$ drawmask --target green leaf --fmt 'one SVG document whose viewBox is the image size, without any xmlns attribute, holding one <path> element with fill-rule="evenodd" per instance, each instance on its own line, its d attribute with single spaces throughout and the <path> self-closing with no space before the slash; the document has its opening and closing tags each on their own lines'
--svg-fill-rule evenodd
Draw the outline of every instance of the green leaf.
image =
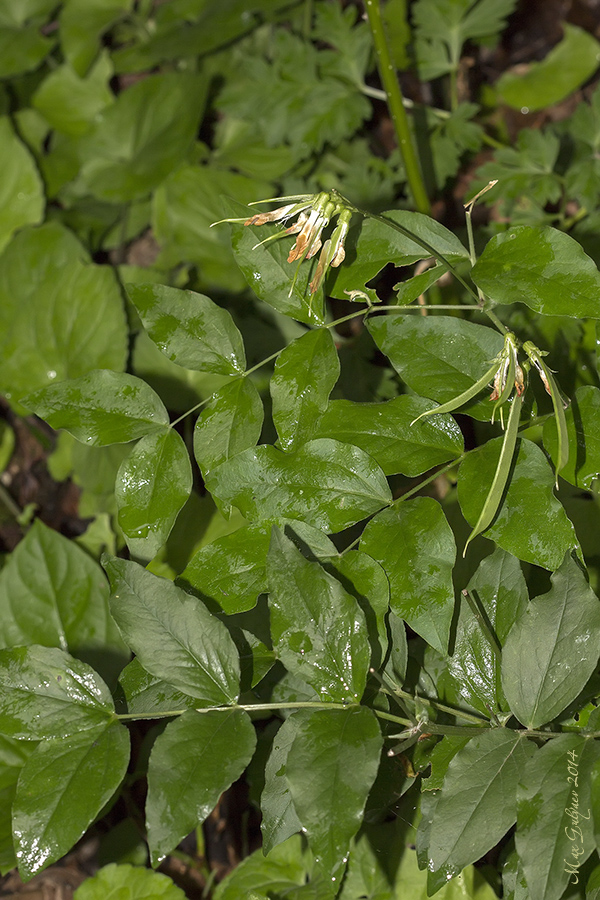
<svg viewBox="0 0 600 900">
<path fill-rule="evenodd" d="M 134 447 L 129 456 L 122 462 L 117 475 L 115 490 L 118 512 L 118 520 L 131 554 L 150 560 L 167 540 L 179 512 L 190 495 L 192 487 L 192 472 L 188 452 L 183 440 L 177 432 L 172 429 L 164 432 L 145 435 Z"/>
<path fill-rule="evenodd" d="M 266 576 L 265 567 L 270 538 L 270 529 L 262 525 L 249 525 L 216 540 L 198 550 L 179 577 L 179 582 L 184 588 L 188 586 L 206 601 L 211 601 L 228 615 L 243 612 L 254 607 L 258 597 L 266 588 Z"/>
<path fill-rule="evenodd" d="M 205 104 L 207 81 L 203 76 L 180 72 L 151 75 L 136 82 L 118 95 L 115 102 L 98 113 L 95 120 L 95 129 L 82 139 L 81 151 L 83 158 L 76 186 L 100 199 L 115 203 L 124 203 L 148 194 L 183 160 L 193 144 Z"/>
<path fill-rule="evenodd" d="M 216 888 L 213 900 L 238 900 L 243 897 L 250 899 L 254 896 L 263 897 L 266 891 L 283 891 L 287 897 L 291 889 L 305 885 L 311 866 L 310 854 L 302 847 L 301 838 L 298 834 L 271 850 L 266 857 L 260 848 L 246 858 L 228 874 Z"/>
<path fill-rule="evenodd" d="M 568 461 L 560 471 L 561 477 L 577 487 L 589 490 L 600 473 L 600 389 L 590 385 L 583 385 L 578 388 L 565 414 L 568 443 Z M 553 416 L 545 422 L 543 434 L 544 446 L 554 461 L 558 459 L 558 442 L 556 421 Z"/>
<path fill-rule="evenodd" d="M 481 198 L 481 202 L 487 204 L 496 203 L 503 212 L 512 216 L 517 199 L 522 198 L 522 204 L 528 209 L 534 204 L 542 208 L 548 203 L 559 202 L 563 189 L 561 176 L 554 170 L 560 149 L 560 139 L 552 132 L 526 128 L 519 131 L 514 146 L 502 147 L 495 151 L 493 159 L 481 166 L 477 171 L 472 187 L 473 194 L 484 187 L 492 180 L 498 179 L 498 184 Z"/>
<path fill-rule="evenodd" d="M 297 159 L 306 159 L 329 143 L 336 146 L 354 134 L 371 113 L 371 108 L 355 80 L 357 67 L 364 58 L 365 28 L 360 36 L 363 49 L 355 56 L 352 67 L 342 55 L 317 49 L 313 43 L 286 29 L 275 29 L 266 52 L 257 41 L 255 54 L 250 48 L 241 46 L 232 58 L 232 66 L 244 66 L 244 80 L 228 79 L 218 97 L 218 110 L 226 115 L 251 121 L 268 146 L 291 145 Z M 336 34 L 343 40 L 339 26 L 327 42 L 337 44 Z"/>
<path fill-rule="evenodd" d="M 3 175 L 0 192 L 0 252 L 8 244 L 14 232 L 25 225 L 38 223 L 42 220 L 44 212 L 44 203 L 43 186 L 34 161 L 24 144 L 19 140 L 12 127 L 9 117 L 0 116 L 0 164 Z"/>
<path fill-rule="evenodd" d="M 595 844 L 591 811 L 591 770 L 600 756 L 600 748 L 596 741 L 583 739 L 579 736 L 562 735 L 542 746 L 529 761 L 521 774 L 517 795 L 517 828 L 515 836 L 516 847 L 528 887 L 531 900 L 559 900 L 568 884 L 572 883 L 571 872 L 581 866 L 594 850 Z"/>
<path fill-rule="evenodd" d="M 252 520 L 276 521 L 282 518 L 299 519 L 325 531 L 340 531 L 377 511 L 391 502 L 391 494 L 383 472 L 369 456 L 357 447 L 327 439 L 316 439 L 306 443 L 295 452 L 282 453 L 272 446 L 262 445 L 239 454 L 211 471 L 206 480 L 206 487 L 221 504 L 237 506 L 244 516 Z"/>
<path fill-rule="evenodd" d="M 600 311 L 597 300 L 600 289 L 600 274 L 594 262 L 583 250 L 580 244 L 570 236 L 551 227 L 542 228 L 522 225 L 513 227 L 491 238 L 472 271 L 473 279 L 480 289 L 498 304 L 524 303 L 536 312 L 547 315 L 600 318 Z"/>
<path fill-rule="evenodd" d="M 142 320 L 144 327 L 156 345 L 172 362 L 189 369 L 225 375 L 242 374 L 246 365 L 243 340 L 229 313 L 202 294 L 153 283 L 128 285 L 127 291 Z"/>
<path fill-rule="evenodd" d="M 256 742 L 255 732 L 248 714 L 239 708 L 226 711 L 213 711 L 201 714 L 191 710 L 170 723 L 154 744 L 148 767 L 148 797 L 146 805 L 146 817 L 152 865 L 157 866 L 178 843 L 206 819 L 217 803 L 221 794 L 241 775 L 252 757 Z"/>
<path fill-rule="evenodd" d="M 13 807 L 13 831 L 16 855 L 21 876 L 27 879 L 62 857 L 80 838 L 118 788 L 126 772 L 129 759 L 129 733 L 119 721 L 85 731 L 42 741 L 26 762 L 20 775 Z"/>
<path fill-rule="evenodd" d="M 378 347 L 388 356 L 393 367 L 412 390 L 441 404 L 451 400 L 471 387 L 488 371 L 493 360 L 503 348 L 503 337 L 493 329 L 448 316 L 430 316 L 426 318 L 395 314 L 391 316 L 380 316 L 370 319 L 368 327 Z M 488 420 L 491 414 L 489 398 L 471 401 L 461 412 L 480 420 Z"/>
<path fill-rule="evenodd" d="M 513 713 L 527 728 L 536 728 L 553 719 L 577 697 L 594 671 L 600 652 L 596 636 L 600 623 L 600 602 L 589 586 L 579 566 L 567 556 L 560 569 L 552 575 L 552 588 L 547 594 L 533 599 L 510 631 L 502 654 L 502 683 L 507 700 Z"/>
<path fill-rule="evenodd" d="M 144 713 L 179 711 L 198 706 L 197 700 L 177 690 L 171 685 L 147 672 L 136 657 L 122 670 L 119 679 L 119 684 L 125 696 L 128 713 L 139 714 L 142 718 Z"/>
<path fill-rule="evenodd" d="M 543 452 L 529 440 L 519 439 L 513 468 L 505 495 L 495 519 L 484 535 L 518 558 L 553 571 L 559 567 L 566 553 L 578 546 L 573 526 L 560 503 L 553 495 L 554 477 Z M 458 478 L 458 496 L 464 517 L 472 525 L 478 520 L 496 470 L 503 439 L 498 437 L 469 453 L 461 465 Z"/>
<path fill-rule="evenodd" d="M 16 791 L 19 775 L 25 763 L 38 744 L 34 741 L 20 741 L 0 735 L 0 874 L 5 874 L 17 865 L 14 849 L 12 833 L 12 807 Z"/>
<path fill-rule="evenodd" d="M 114 73 L 108 52 L 104 51 L 86 78 L 81 78 L 73 68 L 67 63 L 54 69 L 44 80 L 33 96 L 32 104 L 44 117 L 52 128 L 70 136 L 81 137 L 93 127 L 97 115 L 114 101 L 114 96 L 109 87 L 109 81 Z"/>
<path fill-rule="evenodd" d="M 121 371 L 125 366 L 127 333 L 120 289 L 112 269 L 91 264 L 84 248 L 71 233 L 56 223 L 47 223 L 37 228 L 27 228 L 15 236 L 0 259 L 0 390 L 11 400 L 52 382 L 80 376 L 94 368 L 104 368 Z"/>
<path fill-rule="evenodd" d="M 67 0 L 60 13 L 60 40 L 63 53 L 80 77 L 83 77 L 99 50 L 101 36 L 111 25 L 132 8 L 132 0 Z"/>
<path fill-rule="evenodd" d="M 348 593 L 355 597 L 365 617 L 371 650 L 371 666 L 377 669 L 386 654 L 388 643 L 387 617 L 389 612 L 390 590 L 388 577 L 380 564 L 361 550 L 354 550 L 341 556 L 337 555 L 328 560 L 325 565 L 326 569 L 337 578 Z"/>
<path fill-rule="evenodd" d="M 454 607 L 454 591 L 452 583 L 452 571 L 456 555 L 456 549 L 452 531 L 438 502 L 430 498 L 417 498 L 380 512 L 365 528 L 361 541 L 361 548 L 381 564 L 390 581 L 390 601 L 392 610 L 405 621 L 432 646 L 442 653 L 446 652 Z"/>
<path fill-rule="evenodd" d="M 516 5 L 516 0 L 432 0 L 421 0 L 414 8 L 413 18 L 417 35 L 416 48 L 420 78 L 427 81 L 444 75 L 457 69 L 459 64 L 463 45 L 467 40 L 479 40 L 494 36 L 503 30 L 507 16 L 512 12 Z"/>
<path fill-rule="evenodd" d="M 293 714 L 298 720 L 298 733 L 287 756 L 286 775 L 296 811 L 305 831 L 317 866 L 330 878 L 339 883 L 345 870 L 350 843 L 361 824 L 366 800 L 377 773 L 383 741 L 377 720 L 373 712 L 365 707 L 354 707 L 346 710 L 312 711 Z"/>
<path fill-rule="evenodd" d="M 362 289 L 380 270 L 390 263 L 399 266 L 407 266 L 433 255 L 432 250 L 439 252 L 439 260 L 443 257 L 451 262 L 468 259 L 468 252 L 455 234 L 433 219 L 420 213 L 403 210 L 390 210 L 381 214 L 382 218 L 367 217 L 358 225 L 352 225 L 346 244 L 347 252 L 345 263 L 327 280 L 327 290 L 333 296 L 347 299 L 344 290 Z M 400 232 L 383 220 L 389 220 L 428 244 L 433 249 L 426 249 L 419 242 Z"/>
<path fill-rule="evenodd" d="M 132 375 L 108 370 L 96 370 L 78 378 L 51 385 L 23 398 L 23 404 L 56 429 L 64 428 L 78 440 L 90 446 L 103 446 L 115 443 L 125 443 L 146 435 L 158 432 L 164 434 L 169 424 L 168 413 L 159 397 L 146 382 Z"/>
<path fill-rule="evenodd" d="M 401 474 L 414 477 L 463 453 L 463 439 L 459 427 L 450 415 L 436 415 L 412 424 L 424 411 L 434 408 L 431 402 L 419 397 L 402 395 L 381 403 L 357 403 L 347 400 L 332 400 L 316 426 L 315 437 L 325 437 L 356 445 L 366 452 L 379 464 L 386 475 Z"/>
<path fill-rule="evenodd" d="M 127 864 L 118 864 L 112 863 L 103 867 L 93 876 L 86 879 L 74 893 L 74 900 L 115 900 L 124 894 L 130 900 L 185 900 L 185 893 L 167 876 L 157 872 Z"/>
<path fill-rule="evenodd" d="M 29 530 L 10 556 L 0 574 L 0 646 L 7 648 L 35 644 L 57 647 L 90 663 L 103 675 L 106 668 L 109 674 L 127 658 L 127 653 L 108 609 L 108 585 L 100 567 L 74 543 L 36 519 Z"/>
<path fill-rule="evenodd" d="M 270 192 L 269 182 L 260 182 L 237 173 L 220 169 L 214 164 L 201 165 L 183 165 L 169 175 L 155 191 L 152 198 L 152 227 L 162 251 L 158 260 L 166 267 L 179 267 L 182 261 L 196 265 L 202 273 L 202 281 L 230 292 L 245 290 L 246 280 L 237 267 L 231 245 L 230 229 L 224 226 L 210 227 L 228 213 L 224 208 L 223 196 L 239 198 L 240 204 L 236 204 L 232 215 L 250 215 L 249 208 L 239 205 L 257 200 Z"/>
<path fill-rule="evenodd" d="M 288 782 L 286 776 L 286 767 L 289 752 L 298 732 L 299 718 L 291 714 L 283 723 L 275 735 L 265 769 L 265 782 L 260 801 L 260 806 L 262 815 L 261 826 L 264 854 L 269 855 L 272 849 L 280 844 L 294 834 L 301 831 L 302 825 L 295 811 Z"/>
<path fill-rule="evenodd" d="M 492 709 L 505 708 L 501 683 L 500 659 L 491 646 L 489 637 L 464 598 L 461 602 L 452 655 L 448 662 L 448 669 L 458 685 L 458 693 L 467 703 L 487 716 Z M 511 627 L 527 606 L 528 597 L 526 584 L 517 558 L 496 547 L 493 554 L 482 561 L 466 588 L 479 608 L 492 635 L 501 647 L 504 643 Z"/>
<path fill-rule="evenodd" d="M 569 23 L 563 22 L 564 35 L 561 41 L 553 47 L 541 62 L 530 62 L 528 69 L 524 74 L 507 71 L 496 81 L 496 88 L 502 101 L 519 110 L 524 107 L 530 112 L 544 108 L 560 102 L 576 90 L 594 74 L 598 67 L 600 55 L 600 44 L 588 31 Z"/>
<path fill-rule="evenodd" d="M 62 737 L 71 732 L 91 731 L 101 725 L 105 727 L 114 714 L 114 706 L 110 692 L 105 684 L 91 667 L 71 657 L 59 649 L 34 646 L 0 650 L 0 734 L 27 740 Z"/>
<path fill-rule="evenodd" d="M 292 245 L 286 239 L 263 243 L 265 239 L 275 233 L 271 230 L 265 233 L 265 226 L 246 226 L 233 224 L 232 229 L 232 243 L 235 259 L 250 287 L 259 299 L 267 303 L 279 312 L 306 324 L 318 326 L 324 325 L 323 293 L 321 289 L 311 296 L 308 291 L 314 265 L 308 262 L 289 264 L 287 258 Z M 229 216 L 252 216 L 252 211 L 228 200 L 225 206 Z"/>
<path fill-rule="evenodd" d="M 441 869 L 448 878 L 458 874 L 463 868 L 479 859 L 498 842 L 515 822 L 517 813 L 517 787 L 524 765 L 536 750 L 534 745 L 508 729 L 485 729 L 481 735 L 471 739 L 467 745 L 455 755 L 450 762 L 436 807 L 431 829 L 428 853 L 430 871 L 435 872 Z"/>
<path fill-rule="evenodd" d="M 261 434 L 264 416 L 263 404 L 254 383 L 248 378 L 238 378 L 216 391 L 211 402 L 201 413 L 197 420 L 194 432 L 194 454 L 204 477 L 212 469 L 239 453 L 256 446 Z"/>
<path fill-rule="evenodd" d="M 329 329 L 321 328 L 306 333 L 287 346 L 278 357 L 270 383 L 273 421 L 277 429 L 280 447 L 287 451 L 296 449 L 312 437 L 327 406 L 329 396 L 339 376 L 340 364 L 334 342 Z"/>
<path fill-rule="evenodd" d="M 235 702 L 239 691 L 239 660 L 237 650 L 225 626 L 209 612 L 203 605 L 166 579 L 155 576 L 134 562 L 114 558 L 106 560 L 105 567 L 112 585 L 111 611 L 125 639 L 138 658 L 144 669 L 181 691 L 207 704 L 223 705 Z"/>
<path fill-rule="evenodd" d="M 0 26 L 0 78 L 5 79 L 36 69 L 50 52 L 55 44 L 55 40 L 42 34 L 38 24 L 32 23 L 19 27 L 10 27 Z"/>
<path fill-rule="evenodd" d="M 361 697 L 365 689 L 370 657 L 370 648 L 367 640 L 365 617 L 357 602 L 342 586 L 339 581 L 329 574 L 316 562 L 307 561 L 288 538 L 274 527 L 267 559 L 267 573 L 271 627 L 274 648 L 287 669 L 311 686 L 323 700 L 357 702 Z"/>
</svg>

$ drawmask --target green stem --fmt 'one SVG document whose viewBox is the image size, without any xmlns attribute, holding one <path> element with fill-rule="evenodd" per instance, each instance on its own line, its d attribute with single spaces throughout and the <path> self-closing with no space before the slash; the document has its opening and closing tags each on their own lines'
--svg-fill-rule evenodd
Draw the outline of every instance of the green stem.
<svg viewBox="0 0 600 900">
<path fill-rule="evenodd" d="M 403 502 L 411 497 L 420 491 L 429 484 L 445 473 L 456 465 L 460 464 L 464 458 L 466 454 L 464 453 L 454 459 L 419 483 L 413 488 L 394 500 L 393 503 Z"/>
<path fill-rule="evenodd" d="M 494 312 L 484 307 L 482 310 L 488 317 L 490 320 L 500 332 L 503 335 L 508 333 L 508 329 L 501 321 Z"/>
<path fill-rule="evenodd" d="M 430 214 L 430 205 L 418 160 L 414 147 L 402 94 L 392 61 L 385 35 L 381 13 L 380 0 L 366 0 L 366 10 L 376 52 L 379 73 L 387 98 L 388 107 L 395 129 L 406 172 L 408 183 L 412 193 L 416 208 L 420 213 Z"/>
<path fill-rule="evenodd" d="M 419 695 L 418 699 L 420 703 L 439 711 L 444 712 L 471 722 L 475 724 L 482 725 L 488 724 L 488 720 L 483 717 L 474 715 L 448 706 L 436 700 L 433 700 Z M 397 687 L 393 692 L 403 698 L 415 701 L 415 697 L 409 693 Z"/>
<path fill-rule="evenodd" d="M 247 704 L 235 704 L 197 708 L 193 711 L 202 714 L 239 709 L 249 712 L 256 711 L 276 711 L 280 709 L 300 709 L 304 708 L 323 709 L 346 709 L 353 704 L 340 702 L 298 701 L 296 702 Z M 117 714 L 116 718 L 121 721 L 137 719 L 148 719 L 172 717 L 181 715 L 190 709 L 172 710 L 155 713 L 143 713 Z"/>
<path fill-rule="evenodd" d="M 8 491 L 0 481 L 0 501 L 16 520 L 23 514 L 23 511 L 14 500 Z"/>
</svg>

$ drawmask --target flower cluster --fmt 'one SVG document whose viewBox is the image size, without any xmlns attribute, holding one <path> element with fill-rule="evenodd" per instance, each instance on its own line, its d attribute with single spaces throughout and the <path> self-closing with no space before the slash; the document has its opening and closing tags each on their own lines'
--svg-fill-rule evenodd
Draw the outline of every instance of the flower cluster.
<svg viewBox="0 0 600 900">
<path fill-rule="evenodd" d="M 284 205 L 270 212 L 258 213 L 245 220 L 239 219 L 228 219 L 223 221 L 242 222 L 246 226 L 260 226 L 267 223 L 280 223 L 287 226 L 281 231 L 261 242 L 255 246 L 290 235 L 298 235 L 288 255 L 288 263 L 312 258 L 321 250 L 314 276 L 309 286 L 309 290 L 312 295 L 318 290 L 329 267 L 338 267 L 345 258 L 345 243 L 354 209 L 335 191 L 319 193 L 315 195 L 301 195 L 273 198 L 261 202 L 287 201 Z M 330 237 L 323 242 L 323 231 L 335 216 L 338 220 Z M 296 221 L 289 225 L 286 224 L 297 216 Z"/>
</svg>

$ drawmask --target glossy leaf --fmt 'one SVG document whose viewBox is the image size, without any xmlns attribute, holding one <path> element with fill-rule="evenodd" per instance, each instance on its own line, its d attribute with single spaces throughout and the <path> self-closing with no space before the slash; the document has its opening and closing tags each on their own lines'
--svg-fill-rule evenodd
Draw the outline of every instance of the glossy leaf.
<svg viewBox="0 0 600 900">
<path fill-rule="evenodd" d="M 408 395 L 402 395 L 381 403 L 356 403 L 344 399 L 331 401 L 316 427 L 315 437 L 325 437 L 356 445 L 365 451 L 379 464 L 386 475 L 401 474 L 414 477 L 462 453 L 463 439 L 459 427 L 450 415 L 436 415 L 412 424 L 417 417 L 425 411 L 432 408 L 432 403 L 422 398 Z"/>
<path fill-rule="evenodd" d="M 17 866 L 12 835 L 12 808 L 19 776 L 25 763 L 38 744 L 34 741 L 20 741 L 0 735 L 0 874 L 4 875 Z"/>
<path fill-rule="evenodd" d="M 591 770 L 600 756 L 600 747 L 596 741 L 583 740 L 580 736 L 562 735 L 540 747 L 521 773 L 517 794 L 517 826 L 515 842 L 531 900 L 559 900 L 569 883 L 573 883 L 571 873 L 584 863 L 595 848 L 593 826 L 591 788 Z"/>
<path fill-rule="evenodd" d="M 167 875 L 132 865 L 110 863 L 102 868 L 94 875 L 86 879 L 77 889 L 74 894 L 74 900 L 106 900 L 118 897 L 121 892 L 126 892 L 127 900 L 185 900 L 185 894 Z"/>
<path fill-rule="evenodd" d="M 406 266 L 434 255 L 433 250 L 452 262 L 468 258 L 468 252 L 456 235 L 434 220 L 418 212 L 397 209 L 387 211 L 381 214 L 384 219 L 396 224 L 414 236 L 426 242 L 432 249 L 427 249 L 416 240 L 412 240 L 409 234 L 400 232 L 381 218 L 366 217 L 359 225 L 353 225 L 347 246 L 352 247 L 351 236 L 357 235 L 355 247 L 347 255 L 345 262 L 330 279 L 327 286 L 329 292 L 338 297 L 345 298 L 344 291 L 363 287 L 382 269 L 390 262 L 398 266 Z"/>
<path fill-rule="evenodd" d="M 74 732 L 83 732 L 107 725 L 114 712 L 114 704 L 108 688 L 93 669 L 58 649 L 35 646 L 0 650 L 0 733 L 6 736 L 29 740 L 58 737 Z"/>
<path fill-rule="evenodd" d="M 44 209 L 44 200 L 42 183 L 33 159 L 25 146 L 18 138 L 13 129 L 8 116 L 0 116 L 0 164 L 3 175 L 0 190 L 0 252 L 7 245 L 14 232 L 25 225 L 37 223 L 42 220 Z"/>
<path fill-rule="evenodd" d="M 365 707 L 354 707 L 346 710 L 315 711 L 294 714 L 298 719 L 298 733 L 287 756 L 286 775 L 295 808 L 304 829 L 317 866 L 327 877 L 339 882 L 345 870 L 350 842 L 360 826 L 367 797 L 377 773 L 383 740 L 374 713 Z"/>
<path fill-rule="evenodd" d="M 175 689 L 172 685 L 149 673 L 143 668 L 136 656 L 123 670 L 119 677 L 119 684 L 125 697 L 128 712 L 138 714 L 142 717 L 144 713 L 152 713 L 184 710 L 188 708 L 195 708 L 198 704 L 196 699 Z"/>
<path fill-rule="evenodd" d="M 456 555 L 454 537 L 439 503 L 431 498 L 419 498 L 405 502 L 378 514 L 365 528 L 361 541 L 361 548 L 381 564 L 390 581 L 390 602 L 392 610 L 405 621 L 432 646 L 442 653 L 446 652 L 454 607 L 454 591 L 452 583 L 452 570 Z"/>
<path fill-rule="evenodd" d="M 183 440 L 177 432 L 172 430 L 146 435 L 134 446 L 129 456 L 122 462 L 117 475 L 115 493 L 118 511 L 118 521 L 127 542 L 128 548 L 133 555 L 148 560 L 154 557 L 167 540 L 179 512 L 189 497 L 192 487 L 192 471 L 188 453 Z"/>
<path fill-rule="evenodd" d="M 286 766 L 289 752 L 298 732 L 299 717 L 291 714 L 283 723 L 275 735 L 265 769 L 265 784 L 261 795 L 260 806 L 262 815 L 261 826 L 264 853 L 268 855 L 272 849 L 302 829 L 302 825 L 295 811 L 289 786 L 286 775 Z"/>
<path fill-rule="evenodd" d="M 25 764 L 20 776 L 13 808 L 13 832 L 17 859 L 21 876 L 29 878 L 63 856 L 76 843 L 112 796 L 124 777 L 129 759 L 129 735 L 127 729 L 117 721 L 107 725 L 41 742 Z"/>
<path fill-rule="evenodd" d="M 102 673 L 114 667 L 101 657 L 115 654 L 117 666 L 127 659 L 127 653 L 108 608 L 108 585 L 100 567 L 78 546 L 37 519 L 10 556 L 0 574 L 0 647 L 11 647 L 38 644 L 57 647 L 91 663 Z"/>
<path fill-rule="evenodd" d="M 82 152 L 84 158 L 79 173 L 79 186 L 99 199 L 114 203 L 127 202 L 150 193 L 185 157 L 193 143 L 205 102 L 207 84 L 204 77 L 187 72 L 169 72 L 151 75 L 138 81 L 121 92 L 113 103 L 97 114 L 94 131 L 85 137 Z M 163 140 L 166 133 L 169 141 Z"/>
<path fill-rule="evenodd" d="M 568 450 L 568 461 L 560 471 L 561 477 L 577 487 L 589 490 L 595 480 L 600 474 L 600 389 L 590 385 L 583 385 L 577 389 L 569 407 L 565 412 Z M 543 439 L 545 447 L 554 461 L 558 463 L 558 438 L 555 418 L 549 418 L 544 425 Z"/>
<path fill-rule="evenodd" d="M 255 606 L 259 594 L 266 590 L 266 576 L 265 567 L 270 538 L 270 529 L 261 525 L 250 525 L 222 537 L 203 547 L 194 555 L 179 578 L 181 585 L 190 587 L 208 602 L 212 601 L 228 615 L 245 611 Z"/>
<path fill-rule="evenodd" d="M 55 429 L 63 428 L 80 441 L 90 446 L 104 446 L 109 444 L 127 442 L 154 432 L 164 432 L 169 424 L 168 414 L 158 395 L 142 380 L 132 375 L 105 370 L 96 370 L 78 378 L 44 388 L 23 398 L 23 404 L 42 418 Z"/>
<path fill-rule="evenodd" d="M 535 728 L 555 718 L 582 690 L 595 669 L 600 653 L 596 632 L 600 627 L 600 602 L 589 586 L 580 568 L 570 557 L 566 557 L 560 569 L 552 575 L 552 589 L 546 594 L 533 599 L 512 628 L 505 643 L 502 656 L 502 685 L 511 710 L 520 721 L 529 728 Z"/>
<path fill-rule="evenodd" d="M 365 617 L 371 650 L 371 666 L 377 669 L 386 654 L 388 643 L 388 638 L 386 621 L 389 610 L 390 590 L 388 578 L 380 564 L 362 550 L 354 550 L 341 556 L 335 556 L 326 562 L 325 568 L 337 578 L 348 593 L 355 597 Z"/>
<path fill-rule="evenodd" d="M 196 423 L 194 434 L 194 455 L 204 476 L 212 469 L 239 453 L 256 446 L 261 434 L 264 416 L 263 404 L 256 388 L 250 378 L 239 378 L 219 389 L 213 396 L 212 402 L 202 411 Z"/>
<path fill-rule="evenodd" d="M 395 314 L 391 316 L 377 316 L 369 320 L 368 327 L 378 347 L 388 356 L 393 367 L 412 390 L 441 404 L 447 402 L 471 387 L 489 370 L 492 361 L 503 348 L 503 339 L 499 333 L 489 328 L 450 316 L 430 316 L 426 318 Z M 491 411 L 489 399 L 484 393 L 482 399 L 472 401 L 460 411 L 480 420 L 490 419 Z"/>
<path fill-rule="evenodd" d="M 587 81 L 597 71 L 600 54 L 600 45 L 589 31 L 564 21 L 563 25 L 564 35 L 561 41 L 553 47 L 542 61 L 529 63 L 525 72 L 506 71 L 498 80 L 495 86 L 502 101 L 519 110 L 525 107 L 528 112 L 551 106 L 561 101 Z"/>
<path fill-rule="evenodd" d="M 553 494 L 554 476 L 542 451 L 528 439 L 518 439 L 516 455 L 508 486 L 495 519 L 484 535 L 518 558 L 552 570 L 559 568 L 566 552 L 577 547 L 577 542 L 572 524 L 568 519 L 562 506 Z M 458 495 L 463 514 L 469 523 L 475 524 L 481 512 L 495 474 L 503 439 L 499 437 L 469 453 L 460 467 L 458 481 Z"/>
<path fill-rule="evenodd" d="M 200 603 L 168 580 L 155 576 L 135 563 L 115 558 L 107 558 L 104 564 L 112 586 L 111 611 L 124 637 L 145 670 L 181 691 L 207 704 L 222 705 L 235 702 L 239 689 L 239 660 L 237 651 L 225 626 Z"/>
<path fill-rule="evenodd" d="M 47 223 L 37 228 L 25 228 L 15 236 L 0 259 L 0 389 L 10 399 L 20 399 L 23 395 L 53 382 L 76 378 L 95 368 L 106 368 L 119 372 L 125 367 L 127 331 L 120 288 L 113 271 L 109 267 L 91 264 L 87 252 L 70 231 L 56 223 Z"/>
<path fill-rule="evenodd" d="M 477 617 L 463 596 L 461 601 L 452 654 L 449 660 L 449 670 L 457 684 L 459 695 L 469 704 L 487 716 L 492 709 L 504 708 L 501 678 L 500 657 L 493 649 L 492 640 L 502 647 L 512 626 L 526 608 L 528 600 L 527 587 L 518 560 L 498 547 L 492 555 L 482 561 L 467 587 L 474 603 L 479 607 L 484 625 Z M 489 627 L 490 636 L 485 626 Z"/>
<path fill-rule="evenodd" d="M 278 357 L 270 383 L 273 420 L 279 436 L 279 445 L 284 450 L 295 450 L 314 435 L 319 420 L 326 408 L 330 394 L 339 376 L 340 366 L 336 348 L 329 330 L 322 328 L 307 332 L 287 346 Z"/>
<path fill-rule="evenodd" d="M 536 312 L 549 315 L 599 318 L 600 314 L 597 299 L 600 288 L 600 274 L 594 262 L 583 250 L 580 244 L 567 234 L 550 227 L 542 228 L 522 225 L 513 227 L 496 235 L 489 241 L 472 272 L 473 279 L 480 289 L 499 304 L 524 303 Z"/>
<path fill-rule="evenodd" d="M 366 634 L 365 617 L 356 600 L 344 590 L 340 582 L 327 573 L 318 563 L 305 560 L 294 544 L 277 529 L 273 529 L 267 564 L 271 626 L 274 649 L 288 670 L 311 686 L 323 700 L 356 702 L 360 699 L 365 688 L 370 656 L 370 650 Z"/>
<path fill-rule="evenodd" d="M 276 847 L 266 857 L 260 848 L 246 858 L 228 874 L 216 888 L 214 895 L 215 900 L 237 900 L 241 897 L 266 896 L 265 891 L 283 891 L 287 897 L 294 888 L 304 886 L 312 866 L 311 854 L 305 850 L 298 834 Z"/>
<path fill-rule="evenodd" d="M 498 728 L 484 730 L 482 735 L 472 738 L 466 746 L 456 754 L 450 762 L 438 800 L 431 828 L 429 848 L 429 868 L 434 872 L 442 868 L 451 878 L 467 865 L 476 861 L 495 845 L 515 822 L 517 813 L 517 787 L 523 767 L 536 750 L 536 746 L 509 730 Z M 494 816 L 490 815 L 489 810 L 494 809 Z"/>
<path fill-rule="evenodd" d="M 288 263 L 287 258 L 292 245 L 287 239 L 261 243 L 276 231 L 265 232 L 265 227 L 248 226 L 232 224 L 232 244 L 236 261 L 251 288 L 258 297 L 281 313 L 309 325 L 323 326 L 324 322 L 323 293 L 321 289 L 311 296 L 308 290 L 315 262 Z M 231 217 L 251 216 L 252 212 L 236 203 L 228 202 L 226 208 Z"/>
<path fill-rule="evenodd" d="M 148 797 L 146 805 L 146 817 L 152 865 L 156 866 L 185 837 L 207 818 L 222 794 L 242 773 L 253 755 L 256 741 L 254 729 L 247 713 L 240 709 L 226 711 L 213 711 L 203 714 L 190 710 L 170 723 L 154 744 L 148 767 Z"/>
<path fill-rule="evenodd" d="M 357 447 L 326 439 L 316 439 L 306 443 L 294 453 L 283 453 L 268 444 L 245 451 L 210 472 L 206 481 L 207 488 L 221 504 L 237 506 L 246 518 L 274 521 L 284 517 L 304 520 L 325 531 L 340 531 L 391 503 L 391 494 L 383 472 L 369 456 Z M 255 490 L 258 481 L 262 486 L 260 493 Z"/>
<path fill-rule="evenodd" d="M 154 283 L 128 285 L 127 292 L 138 312 L 146 330 L 156 345 L 172 362 L 189 369 L 225 375 L 242 374 L 246 365 L 243 340 L 228 311 L 220 307 L 203 294 Z"/>
</svg>

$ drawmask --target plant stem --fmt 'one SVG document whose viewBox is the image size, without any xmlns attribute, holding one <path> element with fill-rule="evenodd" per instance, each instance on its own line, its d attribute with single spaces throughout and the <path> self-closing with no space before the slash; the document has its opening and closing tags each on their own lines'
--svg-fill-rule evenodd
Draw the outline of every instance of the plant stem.
<svg viewBox="0 0 600 900">
<path fill-rule="evenodd" d="M 192 709 L 197 713 L 204 714 L 213 712 L 230 711 L 234 709 L 241 709 L 248 712 L 257 711 L 276 711 L 282 709 L 299 709 L 303 708 L 322 709 L 346 709 L 355 704 L 341 702 L 297 701 L 297 702 L 241 704 L 235 704 L 197 708 L 192 707 L 178 710 L 171 710 L 154 713 L 138 713 L 118 714 L 114 717 L 121 721 L 140 719 L 140 720 L 172 717 L 180 715 Z"/>
<path fill-rule="evenodd" d="M 0 481 L 0 501 L 16 520 L 23 514 L 23 511 L 14 500 L 8 491 Z"/>
<path fill-rule="evenodd" d="M 387 97 L 388 106 L 395 129 L 410 189 L 412 193 L 416 209 L 421 213 L 430 214 L 430 205 L 413 142 L 402 94 L 392 61 L 384 31 L 381 13 L 380 0 L 366 0 L 366 10 L 375 47 L 380 78 Z"/>
</svg>

